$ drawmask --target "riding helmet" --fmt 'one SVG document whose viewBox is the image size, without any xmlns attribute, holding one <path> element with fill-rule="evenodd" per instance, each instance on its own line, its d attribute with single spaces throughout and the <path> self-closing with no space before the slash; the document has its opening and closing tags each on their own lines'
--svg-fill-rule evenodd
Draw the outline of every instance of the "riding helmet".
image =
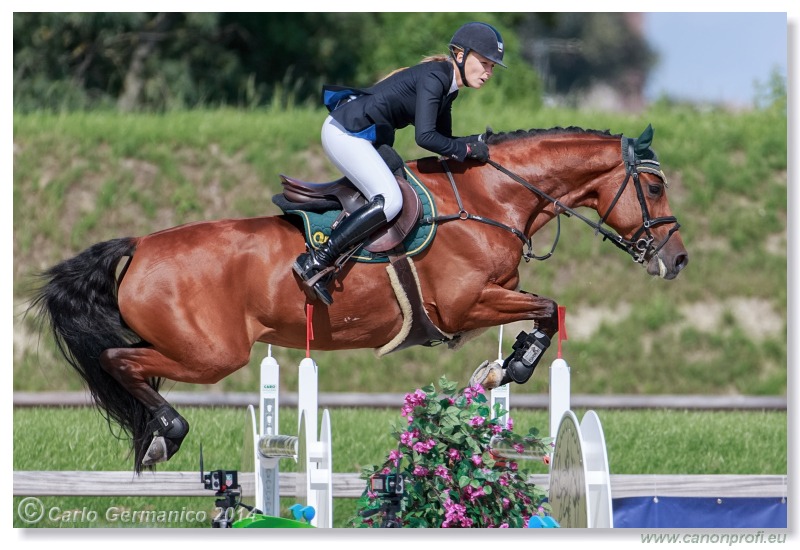
<svg viewBox="0 0 800 550">
<path fill-rule="evenodd" d="M 500 34 L 495 28 L 488 24 L 480 22 L 471 22 L 465 24 L 458 29 L 453 36 L 450 43 L 451 48 L 457 46 L 463 50 L 466 56 L 470 51 L 474 51 L 494 63 L 503 67 L 507 66 L 502 62 L 504 53 L 504 46 L 502 38 Z"/>
</svg>

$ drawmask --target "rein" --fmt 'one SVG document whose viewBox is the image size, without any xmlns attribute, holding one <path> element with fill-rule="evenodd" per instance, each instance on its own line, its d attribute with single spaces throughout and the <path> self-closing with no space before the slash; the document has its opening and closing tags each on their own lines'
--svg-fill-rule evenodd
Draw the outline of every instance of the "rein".
<svg viewBox="0 0 800 550">
<path fill-rule="evenodd" d="M 558 225 L 555 238 L 552 246 L 549 252 L 543 256 L 539 256 L 534 253 L 532 247 L 532 240 L 523 233 L 517 229 L 495 220 L 466 212 L 451 171 L 445 159 L 443 157 L 440 161 L 451 185 L 459 207 L 459 212 L 455 214 L 436 216 L 428 216 L 422 219 L 420 223 L 427 224 L 438 223 L 455 220 L 471 220 L 476 221 L 506 230 L 519 238 L 527 248 L 523 253 L 523 259 L 528 263 L 532 258 L 540 261 L 548 259 L 554 252 L 558 242 L 560 234 L 560 218 L 558 218 Z M 521 182 L 527 186 L 531 185 L 520 178 Z"/>
<path fill-rule="evenodd" d="M 675 232 L 679 229 L 680 225 L 674 216 L 651 218 L 647 206 L 639 177 L 640 171 L 651 173 L 658 176 L 666 183 L 666 179 L 657 160 L 638 159 L 635 152 L 636 139 L 622 137 L 622 157 L 625 164 L 626 176 L 605 214 L 601 216 L 599 222 L 592 221 L 575 210 L 552 197 L 517 174 L 490 159 L 487 163 L 533 193 L 554 205 L 558 227 L 551 250 L 543 256 L 533 254 L 531 240 L 520 231 L 500 222 L 469 213 L 465 210 L 449 167 L 444 159 L 440 160 L 453 189 L 459 208 L 459 214 L 423 218 L 422 223 L 431 223 L 455 220 L 473 220 L 499 227 L 512 233 L 522 240 L 528 250 L 522 254 L 526 262 L 531 259 L 544 260 L 550 257 L 554 252 L 560 236 L 560 214 L 564 213 L 567 217 L 574 216 L 593 228 L 595 232 L 603 235 L 603 240 L 607 240 L 630 255 L 635 262 L 643 264 L 659 252 Z M 630 240 L 603 226 L 631 178 L 634 183 L 643 218 L 642 226 L 636 231 Z M 667 236 L 658 247 L 653 247 L 654 238 L 650 229 L 666 223 L 674 224 Z"/>
</svg>

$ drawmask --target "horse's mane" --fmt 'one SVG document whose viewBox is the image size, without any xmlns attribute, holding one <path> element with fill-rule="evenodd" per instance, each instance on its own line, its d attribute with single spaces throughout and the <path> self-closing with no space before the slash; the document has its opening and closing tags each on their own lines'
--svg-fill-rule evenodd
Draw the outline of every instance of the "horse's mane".
<svg viewBox="0 0 800 550">
<path fill-rule="evenodd" d="M 492 133 L 487 140 L 487 144 L 496 144 L 508 141 L 532 137 L 548 136 L 549 135 L 577 134 L 594 135 L 608 137 L 621 137 L 621 133 L 620 135 L 611 134 L 609 130 L 599 130 L 585 129 L 577 127 L 555 127 L 547 129 L 518 130 L 511 132 Z"/>
</svg>

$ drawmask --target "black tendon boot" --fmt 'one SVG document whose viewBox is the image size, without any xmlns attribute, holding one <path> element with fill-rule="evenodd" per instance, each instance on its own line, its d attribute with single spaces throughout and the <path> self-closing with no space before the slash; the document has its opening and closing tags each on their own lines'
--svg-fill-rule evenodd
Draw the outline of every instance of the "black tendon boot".
<svg viewBox="0 0 800 550">
<path fill-rule="evenodd" d="M 388 222 L 383 211 L 384 199 L 383 195 L 377 195 L 372 201 L 364 205 L 348 216 L 333 230 L 329 239 L 319 250 L 310 249 L 299 256 L 293 265 L 293 270 L 325 305 L 332 305 L 333 299 L 327 287 L 332 279 L 334 264 L 341 255 L 351 250 L 354 246 L 359 245 L 378 229 Z"/>
<path fill-rule="evenodd" d="M 504 372 L 504 376 L 501 385 L 507 384 L 512 381 L 521 384 L 525 383 L 531 376 L 536 366 L 551 343 L 550 339 L 545 333 L 535 328 L 532 333 L 528 334 L 523 331 L 519 334 L 513 347 L 514 351 L 505 361 L 503 366 Z"/>
</svg>

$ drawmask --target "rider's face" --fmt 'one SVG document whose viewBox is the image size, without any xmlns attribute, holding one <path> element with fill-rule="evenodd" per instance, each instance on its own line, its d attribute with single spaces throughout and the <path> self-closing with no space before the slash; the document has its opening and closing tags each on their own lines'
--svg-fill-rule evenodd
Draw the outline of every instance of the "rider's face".
<svg viewBox="0 0 800 550">
<path fill-rule="evenodd" d="M 495 64 L 479 54 L 475 52 L 471 52 L 467 55 L 464 73 L 469 86 L 476 89 L 481 88 L 493 75 Z M 463 52 L 459 52 L 458 57 L 460 61 L 463 57 Z M 460 86 L 466 83 L 460 82 Z"/>
</svg>

